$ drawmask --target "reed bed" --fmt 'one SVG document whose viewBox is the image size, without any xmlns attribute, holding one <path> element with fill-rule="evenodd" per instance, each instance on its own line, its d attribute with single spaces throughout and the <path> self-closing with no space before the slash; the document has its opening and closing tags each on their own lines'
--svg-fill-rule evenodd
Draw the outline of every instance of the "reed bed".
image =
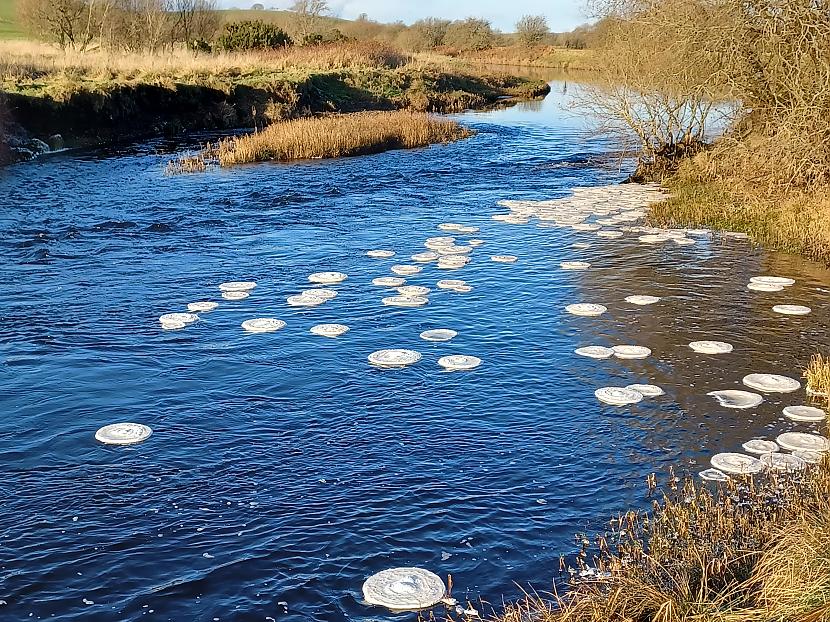
<svg viewBox="0 0 830 622">
<path fill-rule="evenodd" d="M 453 121 L 434 118 L 426 114 L 403 111 L 387 112 L 365 112 L 298 119 L 275 123 L 256 133 L 222 140 L 217 144 L 207 146 L 200 158 L 216 161 L 222 167 L 262 161 L 286 161 L 306 159 L 321 159 L 361 155 L 389 150 L 421 147 L 435 143 L 445 143 L 469 137 L 472 132 Z"/>
<path fill-rule="evenodd" d="M 682 481 L 671 472 L 668 483 L 649 513 L 629 512 L 612 519 L 608 530 L 592 542 L 580 536 L 583 547 L 579 554 L 561 564 L 571 588 L 564 594 L 530 595 L 494 619 L 500 622 L 825 622 L 830 621 L 830 461 L 826 460 L 799 473 L 777 473 L 712 487 L 689 479 Z M 654 480 L 650 478 L 650 490 L 654 492 Z"/>
<path fill-rule="evenodd" d="M 803 375 L 807 382 L 807 386 L 809 390 L 815 393 L 817 397 L 823 397 L 830 405 L 830 358 L 825 358 L 820 354 L 816 354 L 811 359 L 809 364 L 805 370 Z"/>
</svg>

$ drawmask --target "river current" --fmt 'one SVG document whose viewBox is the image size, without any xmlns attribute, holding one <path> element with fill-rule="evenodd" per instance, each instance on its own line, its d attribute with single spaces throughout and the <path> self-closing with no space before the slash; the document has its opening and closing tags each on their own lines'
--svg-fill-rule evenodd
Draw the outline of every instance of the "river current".
<svg viewBox="0 0 830 622">
<path fill-rule="evenodd" d="M 492 221 L 498 201 L 565 198 L 572 188 L 617 183 L 629 172 L 610 142 L 592 137 L 583 119 L 562 107 L 574 86 L 557 80 L 546 101 L 454 117 L 478 131 L 474 138 L 453 144 L 339 160 L 257 165 L 168 178 L 163 172 L 172 150 L 188 147 L 155 140 L 118 149 L 66 153 L 0 171 L 0 396 L 0 619 L 82 621 L 416 620 L 362 603 L 361 584 L 368 575 L 392 566 L 422 566 L 452 580 L 456 599 L 498 604 L 521 594 L 517 585 L 548 590 L 576 531 L 601 529 L 607 516 L 630 507 L 647 507 L 643 480 L 651 472 L 698 472 L 718 451 L 739 451 L 744 440 L 820 428 L 784 420 L 781 407 L 805 402 L 804 393 L 773 396 L 751 411 L 723 410 L 706 392 L 734 388 L 751 371 L 798 376 L 812 353 L 828 344 L 830 272 L 817 264 L 720 236 L 698 238 L 696 245 L 643 245 L 635 235 L 603 240 L 593 233 Z M 433 290 L 428 306 L 412 309 L 385 307 L 373 280 L 418 251 L 446 220 L 481 228 L 471 264 L 455 272 L 428 265 L 407 283 L 434 288 L 438 279 L 461 278 L 474 287 L 470 293 Z M 308 288 L 309 273 L 333 270 L 349 274 L 335 299 L 311 310 L 287 306 L 286 297 Z M 660 385 L 667 394 L 623 409 L 597 402 L 595 388 L 639 382 Z M 93 440 L 98 427 L 117 421 L 137 421 L 153 427 L 153 437 L 133 447 L 107 447 Z M 221 306 L 182 331 L 162 331 L 157 318 L 197 300 L 217 300 Z M 575 356 L 578 346 L 640 344 L 654 351 L 648 359 L 599 361 Z M 382 348 L 412 348 L 424 355 L 420 363 L 399 371 L 373 368 L 366 356 Z M 748 292 L 748 278 L 764 273 L 793 277 L 797 284 L 779 293 Z M 471 372 L 446 373 L 435 363 L 439 355 L 477 355 L 484 363 Z M 700 357 L 686 345 L 701 338 L 728 341 L 736 348 L 730 356 Z M 234 303 L 220 299 L 219 282 L 256 280 L 251 297 Z M 242 320 L 266 316 L 286 321 L 285 330 L 251 335 L 240 328 Z M 602 303 L 610 311 L 597 319 L 570 316 L 563 307 L 576 302 Z M 352 330 L 335 340 L 312 335 L 309 327 L 324 321 L 348 324 Z M 420 331 L 448 327 L 460 333 L 449 344 L 422 341 Z M 783 316 L 770 311 L 779 302 L 809 305 L 809 316 Z M 661 303 L 637 308 L 622 301 L 631 294 L 659 295 Z M 587 271 L 560 271 L 566 260 L 590 260 Z M 393 260 L 369 259 L 366 250 L 396 250 Z M 498 253 L 518 256 L 515 265 L 489 261 Z"/>
</svg>

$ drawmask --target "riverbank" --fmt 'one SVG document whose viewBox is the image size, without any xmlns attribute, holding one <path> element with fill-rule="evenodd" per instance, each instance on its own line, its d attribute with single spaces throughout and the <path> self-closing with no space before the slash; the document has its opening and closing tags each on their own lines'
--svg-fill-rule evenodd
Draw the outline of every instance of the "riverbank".
<svg viewBox="0 0 830 622">
<path fill-rule="evenodd" d="M 422 62 L 380 46 L 347 44 L 265 53 L 196 55 L 183 51 L 169 56 L 109 55 L 95 53 L 56 55 L 43 46 L 5 43 L 0 64 L 0 86 L 6 97 L 5 116 L 6 158 L 26 159 L 25 147 L 16 148 L 21 136 L 43 140 L 59 135 L 66 146 L 88 146 L 155 135 L 168 135 L 200 130 L 264 127 L 272 122 L 323 113 L 375 110 L 404 110 L 441 113 L 483 108 L 512 98 L 527 99 L 542 97 L 550 91 L 545 82 L 510 76 L 479 73 L 457 66 L 443 66 Z"/>
<path fill-rule="evenodd" d="M 503 66 L 547 68 L 563 71 L 593 71 L 597 69 L 594 53 L 590 50 L 584 49 L 571 49 L 553 46 L 512 46 L 496 47 L 480 51 L 462 53 L 457 58 L 469 63 L 492 66 Z"/>
</svg>

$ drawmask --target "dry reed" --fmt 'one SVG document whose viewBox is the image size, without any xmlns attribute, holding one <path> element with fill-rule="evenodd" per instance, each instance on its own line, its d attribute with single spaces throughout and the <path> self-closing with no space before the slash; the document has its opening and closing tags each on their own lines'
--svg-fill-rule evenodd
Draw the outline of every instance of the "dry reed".
<svg viewBox="0 0 830 622">
<path fill-rule="evenodd" d="M 830 358 L 825 358 L 821 354 L 817 354 L 812 357 L 808 366 L 805 370 L 803 375 L 807 382 L 808 389 L 816 394 L 816 396 L 824 396 L 826 400 L 830 403 Z"/>
<path fill-rule="evenodd" d="M 210 159 L 215 158 L 222 167 L 261 161 L 285 161 L 305 159 L 320 159 L 359 155 L 395 149 L 420 147 L 435 143 L 445 143 L 471 136 L 471 131 L 452 121 L 433 118 L 426 114 L 401 111 L 388 112 L 366 112 L 299 119 L 275 123 L 256 133 L 222 140 L 216 145 L 208 146 L 203 155 Z"/>
</svg>

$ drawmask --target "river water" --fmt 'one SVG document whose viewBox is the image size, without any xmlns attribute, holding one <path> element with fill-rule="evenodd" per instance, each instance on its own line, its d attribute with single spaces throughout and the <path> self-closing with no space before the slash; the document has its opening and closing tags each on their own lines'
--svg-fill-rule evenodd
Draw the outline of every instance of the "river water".
<svg viewBox="0 0 830 622">
<path fill-rule="evenodd" d="M 498 200 L 566 197 L 571 187 L 614 183 L 626 177 L 607 142 L 589 136 L 583 120 L 562 109 L 572 85 L 556 81 L 546 102 L 456 117 L 479 132 L 474 138 L 450 145 L 331 161 L 256 166 L 165 178 L 170 145 L 159 140 L 116 150 L 64 154 L 1 171 L 0 352 L 3 414 L 0 423 L 0 618 L 100 621 L 416 620 L 416 613 L 393 615 L 361 603 L 361 584 L 369 574 L 393 566 L 419 565 L 453 578 L 455 598 L 498 602 L 518 596 L 518 586 L 550 589 L 561 554 L 573 551 L 573 532 L 600 527 L 608 516 L 627 507 L 645 507 L 643 479 L 670 466 L 696 473 L 716 451 L 735 451 L 745 439 L 816 427 L 782 420 L 781 407 L 803 402 L 804 392 L 771 398 L 752 411 L 723 410 L 705 393 L 733 387 L 750 371 L 797 376 L 811 354 L 828 343 L 830 271 L 799 258 L 761 251 L 745 241 L 715 237 L 692 246 L 638 245 L 636 235 L 607 241 L 586 233 L 491 221 Z M 429 265 L 408 283 L 432 286 L 441 278 L 464 278 L 475 288 L 469 293 L 433 292 L 429 305 L 415 310 L 384 307 L 371 280 L 420 250 L 444 220 L 479 226 L 484 241 L 468 267 L 453 273 Z M 312 310 L 287 307 L 285 298 L 308 287 L 307 275 L 324 269 L 348 273 L 336 299 Z M 595 388 L 636 382 L 658 383 L 668 394 L 622 409 L 598 403 Z M 149 441 L 129 448 L 103 446 L 92 438 L 98 427 L 115 421 L 140 421 L 155 429 Z M 649 359 L 593 361 L 572 354 L 579 345 L 633 343 L 653 349 Z M 203 299 L 220 300 L 221 306 L 184 331 L 161 331 L 157 317 Z M 367 365 L 367 354 L 386 347 L 414 348 L 425 358 L 405 370 L 380 370 Z M 746 281 L 757 273 L 792 276 L 798 284 L 776 295 L 746 291 Z M 472 373 L 444 373 L 435 360 L 446 352 L 477 355 L 484 363 Z M 259 283 L 249 299 L 222 302 L 216 285 L 238 278 Z M 736 346 L 729 356 L 702 358 L 685 345 L 696 339 L 721 339 Z M 243 319 L 276 316 L 288 326 L 275 334 L 248 335 L 239 327 Z M 610 312 L 598 318 L 577 318 L 562 311 L 571 302 L 603 302 Z M 352 331 L 331 341 L 308 333 L 317 322 L 345 322 Z M 449 345 L 423 342 L 421 330 L 451 327 L 460 333 Z M 786 318 L 769 310 L 780 301 L 810 305 L 812 315 Z M 621 300 L 632 293 L 663 296 L 657 305 L 634 308 Z M 586 258 L 594 267 L 581 273 L 560 271 L 559 261 Z M 364 254 L 375 247 L 397 250 L 394 260 L 371 260 Z M 512 266 L 488 261 L 490 254 L 517 254 Z M 579 240 L 592 242 L 588 250 L 571 248 Z"/>
</svg>

